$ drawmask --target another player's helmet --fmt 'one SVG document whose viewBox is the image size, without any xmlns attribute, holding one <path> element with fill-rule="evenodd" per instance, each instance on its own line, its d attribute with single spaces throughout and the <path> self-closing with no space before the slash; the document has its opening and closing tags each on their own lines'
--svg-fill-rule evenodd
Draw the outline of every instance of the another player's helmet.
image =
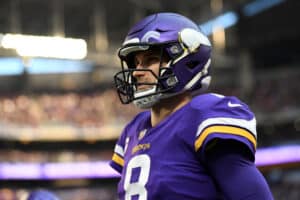
<svg viewBox="0 0 300 200">
<path fill-rule="evenodd" d="M 37 190 L 35 190 L 30 193 L 27 199 L 28 200 L 59 200 L 59 198 L 53 193 L 47 190 L 41 189 Z"/>
<path fill-rule="evenodd" d="M 211 44 L 207 37 L 203 34 L 195 23 L 189 19 L 181 15 L 173 13 L 158 13 L 145 18 L 132 27 L 125 39 L 123 44 L 118 53 L 122 67 L 122 71 L 118 72 L 114 77 L 115 83 L 121 102 L 125 104 L 133 102 L 140 108 L 149 108 L 161 99 L 176 95 L 186 91 L 190 91 L 194 93 L 198 93 L 204 91 L 208 87 L 210 80 L 209 70 L 211 53 Z M 137 69 L 134 65 L 134 53 L 151 49 L 152 48 L 159 49 L 161 56 L 161 62 L 158 77 L 151 69 Z M 137 82 L 133 75 L 134 72 L 139 70 L 150 71 L 157 79 L 157 83 L 143 83 Z M 153 85 L 153 87 L 145 91 L 137 91 L 137 85 L 144 85 Z M 168 58 L 168 64 L 162 67 L 162 60 L 163 56 Z"/>
</svg>

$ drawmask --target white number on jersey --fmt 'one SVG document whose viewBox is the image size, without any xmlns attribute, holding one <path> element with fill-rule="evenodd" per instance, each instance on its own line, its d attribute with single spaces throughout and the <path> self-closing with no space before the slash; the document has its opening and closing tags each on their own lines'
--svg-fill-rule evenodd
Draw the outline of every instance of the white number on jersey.
<svg viewBox="0 0 300 200">
<path fill-rule="evenodd" d="M 138 200 L 147 200 L 147 191 L 145 187 L 146 184 L 148 180 L 150 171 L 150 165 L 151 161 L 149 156 L 145 154 L 141 154 L 134 157 L 129 161 L 127 166 L 124 183 L 124 189 L 126 192 L 125 196 L 125 200 L 131 200 L 132 195 L 137 195 L 139 196 Z M 140 168 L 140 174 L 139 174 L 137 182 L 130 183 L 132 175 L 133 169 L 135 168 Z"/>
</svg>

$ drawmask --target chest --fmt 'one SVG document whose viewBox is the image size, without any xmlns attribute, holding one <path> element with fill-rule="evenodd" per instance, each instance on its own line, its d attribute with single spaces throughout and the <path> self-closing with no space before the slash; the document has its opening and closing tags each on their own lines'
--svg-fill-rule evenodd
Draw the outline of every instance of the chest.
<svg viewBox="0 0 300 200">
<path fill-rule="evenodd" d="M 122 182 L 135 183 L 141 181 L 147 183 L 145 186 L 155 190 L 159 190 L 163 187 L 156 188 L 160 185 L 167 182 L 172 179 L 172 182 L 181 176 L 185 177 L 192 172 L 200 171 L 199 165 L 199 161 L 194 151 L 192 142 L 189 143 L 189 138 L 184 138 L 184 134 L 192 130 L 180 126 L 176 126 L 175 129 L 169 129 L 168 127 L 164 127 L 159 130 L 149 130 L 147 131 L 143 130 L 135 134 L 136 137 L 129 138 L 124 159 L 125 163 L 123 173 L 124 173 Z M 126 177 L 130 177 L 127 181 Z"/>
<path fill-rule="evenodd" d="M 163 170 L 165 166 L 169 166 L 179 162 L 185 163 L 189 160 L 191 161 L 196 159 L 195 157 L 195 153 L 193 150 L 193 138 L 189 138 L 191 134 L 189 133 L 197 131 L 192 127 L 186 127 L 179 124 L 174 124 L 172 125 L 167 125 L 154 129 L 143 129 L 135 132 L 135 134 L 127 139 L 125 158 L 125 165 L 133 158 L 141 155 L 145 155 L 149 156 L 151 164 L 151 169 L 156 169 Z"/>
</svg>

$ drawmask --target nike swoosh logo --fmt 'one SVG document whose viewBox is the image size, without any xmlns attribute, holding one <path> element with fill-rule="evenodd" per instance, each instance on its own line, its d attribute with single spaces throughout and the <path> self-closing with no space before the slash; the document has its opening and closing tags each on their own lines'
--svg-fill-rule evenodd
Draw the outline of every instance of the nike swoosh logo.
<svg viewBox="0 0 300 200">
<path fill-rule="evenodd" d="M 242 105 L 240 104 L 231 103 L 231 101 L 229 101 L 227 105 L 230 107 L 242 107 Z"/>
</svg>

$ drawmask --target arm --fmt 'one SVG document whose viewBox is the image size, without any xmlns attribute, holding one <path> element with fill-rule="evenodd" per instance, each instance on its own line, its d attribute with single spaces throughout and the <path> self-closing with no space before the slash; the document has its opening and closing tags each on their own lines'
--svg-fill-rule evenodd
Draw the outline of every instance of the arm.
<svg viewBox="0 0 300 200">
<path fill-rule="evenodd" d="M 234 200 L 272 200 L 273 198 L 270 190 L 263 176 L 258 170 L 254 164 L 250 150 L 243 144 L 239 142 L 232 140 L 218 140 L 216 144 L 209 148 L 205 153 L 205 161 L 207 165 L 208 169 L 215 180 L 220 189 L 227 199 Z"/>
</svg>

